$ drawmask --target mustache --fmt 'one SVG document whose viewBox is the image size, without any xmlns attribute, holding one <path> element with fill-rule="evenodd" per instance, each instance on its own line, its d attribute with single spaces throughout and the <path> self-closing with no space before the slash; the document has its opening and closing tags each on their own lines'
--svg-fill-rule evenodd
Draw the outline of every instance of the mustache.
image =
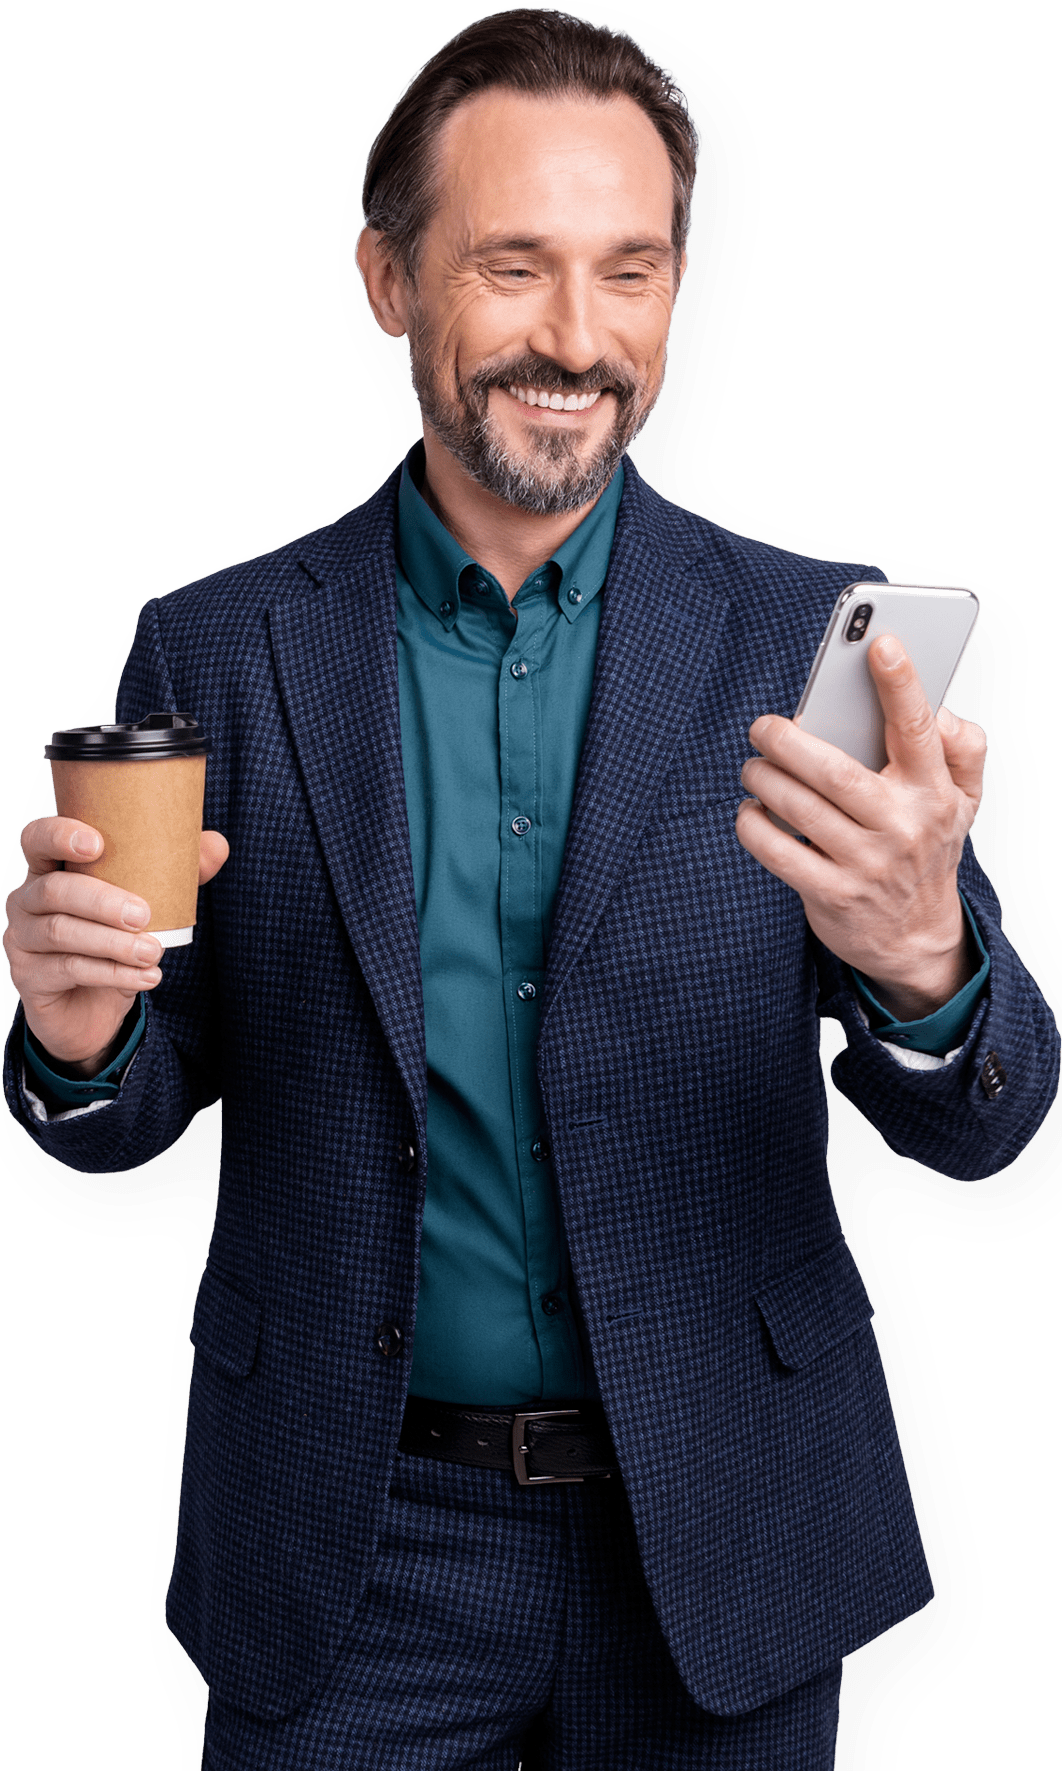
<svg viewBox="0 0 1062 1771">
<path fill-rule="evenodd" d="M 638 384 L 628 371 L 604 357 L 585 371 L 573 372 L 548 358 L 531 353 L 493 364 L 480 365 L 463 384 L 465 395 L 484 399 L 492 387 L 526 387 L 567 396 L 607 390 L 613 394 L 622 407 L 628 405 L 638 396 Z"/>
</svg>

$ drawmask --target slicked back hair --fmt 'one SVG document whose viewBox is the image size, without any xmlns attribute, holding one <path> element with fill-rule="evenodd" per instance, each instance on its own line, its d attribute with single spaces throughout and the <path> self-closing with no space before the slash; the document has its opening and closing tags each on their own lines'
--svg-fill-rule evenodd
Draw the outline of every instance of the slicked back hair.
<svg viewBox="0 0 1062 1771">
<path fill-rule="evenodd" d="M 384 237 L 408 283 L 414 280 L 420 242 L 437 204 L 435 149 L 442 124 L 457 107 L 480 92 L 500 88 L 545 98 L 583 94 L 600 100 L 626 96 L 640 106 L 660 135 L 671 162 L 673 188 L 672 241 L 677 263 L 686 245 L 698 139 L 682 93 L 665 72 L 649 60 L 631 38 L 556 11 L 517 9 L 482 18 L 456 35 L 423 67 L 404 94 L 370 149 L 363 189 L 364 221 Z"/>
</svg>

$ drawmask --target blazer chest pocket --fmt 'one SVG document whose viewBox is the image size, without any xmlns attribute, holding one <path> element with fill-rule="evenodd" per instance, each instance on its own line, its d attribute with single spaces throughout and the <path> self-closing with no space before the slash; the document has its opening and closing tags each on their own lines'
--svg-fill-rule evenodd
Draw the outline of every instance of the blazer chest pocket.
<svg viewBox="0 0 1062 1771">
<path fill-rule="evenodd" d="M 208 1267 L 202 1279 L 196 1301 L 190 1338 L 194 1347 L 230 1377 L 244 1377 L 250 1374 L 254 1363 L 259 1337 L 262 1313 L 260 1305 L 236 1289 Z"/>
<path fill-rule="evenodd" d="M 864 1326 L 874 1313 L 850 1250 L 842 1237 L 824 1252 L 754 1294 L 779 1362 L 790 1370 L 800 1370 Z"/>
</svg>

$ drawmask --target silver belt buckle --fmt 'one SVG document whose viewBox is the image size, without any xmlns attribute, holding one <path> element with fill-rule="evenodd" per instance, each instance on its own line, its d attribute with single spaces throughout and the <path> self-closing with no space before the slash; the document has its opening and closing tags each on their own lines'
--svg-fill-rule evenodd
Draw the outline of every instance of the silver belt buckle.
<svg viewBox="0 0 1062 1771">
<path fill-rule="evenodd" d="M 535 1476 L 527 1474 L 527 1458 L 530 1449 L 523 1438 L 526 1422 L 547 1418 L 572 1417 L 580 1418 L 581 1411 L 577 1408 L 523 1411 L 515 1413 L 512 1431 L 512 1456 L 514 1472 L 519 1486 L 583 1482 L 583 1476 L 557 1476 L 551 1475 Z"/>
</svg>

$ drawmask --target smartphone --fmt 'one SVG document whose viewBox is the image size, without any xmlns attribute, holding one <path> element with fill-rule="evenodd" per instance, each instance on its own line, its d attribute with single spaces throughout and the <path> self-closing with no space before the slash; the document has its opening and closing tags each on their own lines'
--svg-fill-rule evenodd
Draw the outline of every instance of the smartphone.
<svg viewBox="0 0 1062 1771">
<path fill-rule="evenodd" d="M 887 761 L 882 710 L 867 661 L 868 644 L 880 633 L 892 633 L 902 642 L 915 667 L 932 711 L 937 712 L 960 660 L 978 613 L 978 600 L 970 590 L 867 582 L 850 584 L 838 598 L 817 653 L 795 716 L 802 729 L 839 747 L 872 770 L 879 771 Z"/>
</svg>

